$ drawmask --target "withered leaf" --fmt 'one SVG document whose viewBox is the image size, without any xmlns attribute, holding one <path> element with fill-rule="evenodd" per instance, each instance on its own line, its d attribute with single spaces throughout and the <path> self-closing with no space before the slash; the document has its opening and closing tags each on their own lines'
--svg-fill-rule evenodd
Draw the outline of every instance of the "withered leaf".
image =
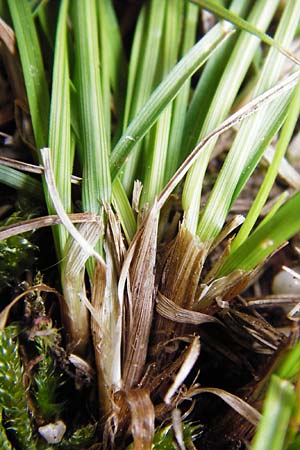
<svg viewBox="0 0 300 450">
<path fill-rule="evenodd" d="M 124 263 L 124 267 L 128 267 L 126 275 L 127 290 L 128 294 L 124 325 L 126 329 L 126 341 L 124 345 L 123 382 L 124 388 L 134 387 L 139 382 L 145 368 L 144 367 L 147 355 L 149 335 L 152 323 L 155 293 L 155 269 L 157 242 L 157 235 L 158 219 L 159 215 L 156 202 L 154 204 L 132 242 L 128 252 L 128 257 L 130 260 L 130 264 L 126 266 L 126 257 Z"/>
</svg>

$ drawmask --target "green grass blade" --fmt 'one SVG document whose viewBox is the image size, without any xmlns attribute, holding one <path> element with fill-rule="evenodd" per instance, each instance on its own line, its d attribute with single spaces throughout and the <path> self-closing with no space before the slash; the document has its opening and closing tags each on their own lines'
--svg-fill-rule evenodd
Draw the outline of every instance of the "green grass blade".
<svg viewBox="0 0 300 450">
<path fill-rule="evenodd" d="M 199 140 L 206 135 L 218 125 L 228 114 L 257 49 L 259 44 L 258 38 L 248 33 L 243 32 L 240 35 L 232 52 L 221 79 L 202 128 Z M 185 213 L 187 227 L 191 232 L 196 233 L 198 222 L 203 181 L 210 157 L 216 142 L 212 142 L 207 148 L 205 153 L 203 153 L 188 174 L 185 182 L 182 200 Z M 248 18 L 250 22 L 264 29 L 268 26 L 275 12 L 278 1 L 271 2 L 255 2 Z M 201 233 L 201 228 L 197 230 Z"/>
<path fill-rule="evenodd" d="M 55 49 L 54 48 L 55 42 L 55 31 L 57 22 L 57 18 L 59 9 L 59 4 L 50 4 L 46 1 L 40 3 L 40 6 L 34 11 L 34 15 L 38 20 L 40 26 L 46 38 L 51 50 Z"/>
<path fill-rule="evenodd" d="M 276 124 L 281 121 L 281 112 L 287 99 L 290 94 L 284 94 L 282 99 L 278 99 L 272 104 L 264 108 L 255 115 L 243 123 L 236 137 L 216 182 L 198 226 L 198 234 L 202 240 L 207 240 L 214 239 L 222 228 L 232 202 L 233 195 L 242 173 L 249 165 L 250 156 L 254 154 L 253 149 L 257 150 L 257 143 L 267 145 L 273 136 L 268 134 L 268 130 L 272 130 Z M 258 95 L 266 90 L 275 84 L 281 72 L 284 61 L 284 57 L 274 49 L 270 49 L 268 56 L 266 60 L 258 83 L 255 90 L 254 96 Z M 276 35 L 281 42 L 289 44 L 295 32 L 299 16 L 300 1 L 293 1 L 288 3 L 277 30 Z M 265 147 L 259 146 L 260 152 Z"/>
<path fill-rule="evenodd" d="M 132 209 L 125 191 L 123 186 L 119 178 L 120 177 L 116 177 L 113 183 L 112 188 L 112 202 L 116 211 L 117 211 L 118 217 L 121 223 L 127 242 L 130 243 L 136 231 L 136 221 Z"/>
<path fill-rule="evenodd" d="M 110 36 L 107 22 L 107 18 L 105 12 L 106 3 L 102 1 L 96 3 L 97 7 L 97 14 L 99 33 L 99 39 L 100 63 L 101 61 L 100 68 L 101 92 L 103 113 L 104 123 L 104 128 L 106 132 L 107 151 L 110 153 L 111 131 L 111 103 L 110 80 L 110 66 L 111 60 L 110 56 L 111 52 L 109 43 L 112 36 Z"/>
<path fill-rule="evenodd" d="M 130 115 L 133 108 L 133 100 L 137 101 L 135 95 L 136 84 L 136 80 L 138 73 L 139 57 L 141 53 L 142 55 L 145 43 L 143 39 L 143 33 L 146 28 L 146 8 L 144 5 L 140 12 L 135 29 L 131 52 L 130 57 L 130 61 L 128 71 L 128 77 L 126 93 L 125 108 L 123 120 L 123 124 L 122 131 L 125 131 L 131 119 Z"/>
<path fill-rule="evenodd" d="M 260 128 L 260 134 L 255 136 L 255 116 L 252 122 L 253 128 L 249 119 L 244 122 L 249 128 L 247 133 L 243 123 L 239 132 L 244 134 L 238 134 L 230 151 L 228 154 L 205 208 L 198 225 L 198 233 L 202 240 L 206 240 L 213 239 L 213 236 L 217 236 L 223 226 L 229 210 L 243 187 L 256 167 L 264 151 L 270 143 L 273 137 L 280 128 L 286 116 L 286 112 L 293 92 L 288 91 L 283 93 L 281 97 L 276 99 L 270 103 L 268 107 L 262 108 L 262 112 L 266 112 L 264 116 L 257 112 L 256 117 L 260 117 L 260 123 L 264 123 L 264 129 Z M 247 158 L 247 150 L 249 155 L 250 149 L 255 152 L 250 164 Z M 253 135 L 250 137 L 249 130 L 253 129 Z M 210 218 L 209 229 L 206 225 Z M 246 142 L 247 138 L 252 141 L 249 143 Z"/>
<path fill-rule="evenodd" d="M 288 116 L 282 130 L 276 149 L 273 161 L 269 167 L 267 173 L 256 197 L 249 211 L 245 221 L 239 231 L 230 249 L 234 251 L 249 235 L 267 199 L 277 175 L 280 164 L 283 158 L 293 133 L 300 111 L 300 85 L 298 85 L 295 90 L 289 109 Z"/>
<path fill-rule="evenodd" d="M 232 23 L 239 28 L 252 34 L 258 37 L 261 41 L 270 46 L 276 48 L 280 52 L 291 59 L 298 64 L 300 63 L 293 55 L 282 46 L 282 44 L 275 39 L 273 39 L 261 30 L 252 24 L 233 13 L 228 10 L 213 0 L 192 0 L 192 1 L 208 10 L 217 15 L 223 19 L 227 20 Z"/>
<path fill-rule="evenodd" d="M 170 132 L 172 115 L 172 104 L 170 104 L 161 115 L 155 125 L 151 130 L 147 148 L 147 153 L 143 155 L 143 160 L 145 167 L 145 174 L 143 182 L 144 187 L 141 201 L 142 205 L 145 203 L 152 204 L 156 195 L 162 190 L 164 183 L 165 170 Z M 172 2 L 167 2 L 163 35 L 161 41 L 161 52 L 158 64 L 158 69 L 156 77 L 161 81 L 176 63 L 178 57 L 180 33 L 181 28 L 180 23 L 183 10 L 183 2 L 180 0 L 175 0 Z"/>
<path fill-rule="evenodd" d="M 105 127 L 107 134 L 107 140 L 110 148 L 111 136 L 111 102 L 113 105 L 114 111 L 117 115 L 118 122 L 117 135 L 122 126 L 122 122 L 124 106 L 126 96 L 125 89 L 126 62 L 122 44 L 120 32 L 111 0 L 105 0 L 97 3 L 100 39 L 100 49 L 102 92 L 105 122 Z M 136 222 L 130 205 L 124 189 L 120 181 L 116 179 L 112 186 L 112 199 L 122 225 L 127 241 L 130 242 L 136 229 Z"/>
<path fill-rule="evenodd" d="M 49 146 L 52 151 L 52 162 L 54 175 L 57 188 L 64 207 L 67 213 L 71 212 L 71 179 L 73 163 L 74 147 L 71 142 L 71 122 L 70 99 L 69 67 L 67 45 L 67 19 L 69 0 L 63 0 L 61 3 L 56 35 L 54 64 L 50 114 L 49 137 Z M 54 235 L 56 242 L 58 254 L 62 253 L 68 234 L 64 226 L 54 227 Z M 50 213 L 55 212 L 52 206 Z"/>
<path fill-rule="evenodd" d="M 280 378 L 284 378 L 289 380 L 290 381 L 297 381 L 297 376 L 299 375 L 300 371 L 300 346 L 298 342 L 293 348 L 288 351 L 276 372 L 276 373 Z"/>
<path fill-rule="evenodd" d="M 260 142 L 255 141 L 252 148 L 253 152 L 250 154 L 248 159 L 240 173 L 240 177 L 233 194 L 230 207 L 232 206 L 246 184 L 249 178 L 255 169 L 269 143 L 273 136 L 275 136 L 282 126 L 286 118 L 288 107 L 292 96 L 292 92 L 282 95 L 281 100 L 275 100 L 274 103 L 271 107 L 275 115 L 270 114 L 265 118 L 266 122 L 264 123 L 265 129 Z"/>
<path fill-rule="evenodd" d="M 110 201 L 111 191 L 111 184 L 108 160 L 108 149 L 107 134 L 105 128 L 103 101 L 101 94 L 101 86 L 97 20 L 95 0 L 87 1 L 75 0 L 71 3 L 73 15 L 73 23 L 75 42 L 76 74 L 75 78 L 77 85 L 78 101 L 78 105 L 80 113 L 81 140 L 83 169 L 82 196 L 84 210 L 99 213 L 102 205 L 102 201 Z"/>
<path fill-rule="evenodd" d="M 105 45 L 106 49 L 106 56 L 109 75 L 110 84 L 113 96 L 112 101 L 113 111 L 116 115 L 117 123 L 117 127 L 116 131 L 113 131 L 114 136 L 120 134 L 122 125 L 125 103 L 126 95 L 127 63 L 123 47 L 121 32 L 119 26 L 114 8 L 111 0 L 105 0 L 97 3 L 99 11 L 100 27 L 101 38 L 103 42 L 101 46 Z M 104 36 L 104 31 L 101 27 L 102 22 L 106 31 L 106 36 Z"/>
<path fill-rule="evenodd" d="M 269 221 L 272 216 L 282 207 L 289 197 L 289 195 L 287 191 L 284 191 L 279 197 L 278 199 L 270 210 L 264 218 L 259 224 L 256 228 L 257 229 L 262 226 Z"/>
<path fill-rule="evenodd" d="M 281 355 L 281 360 L 279 366 L 273 373 L 267 392 L 263 407 L 263 414 L 252 443 L 252 450 L 266 450 L 272 449 L 281 450 L 285 449 L 292 450 L 297 450 L 299 447 L 299 401 L 297 381 L 299 380 L 300 366 L 300 348 L 299 343 L 296 343 L 293 348 L 289 349 Z"/>
<path fill-rule="evenodd" d="M 112 152 L 110 160 L 111 172 L 112 179 L 116 176 L 130 153 L 134 147 L 142 138 L 156 121 L 163 110 L 176 96 L 186 80 L 208 59 L 215 49 L 225 41 L 229 34 L 228 30 L 217 29 L 213 29 L 190 50 L 177 64 L 170 72 L 164 80 L 156 89 L 137 116 L 132 121 L 125 131 Z"/>
<path fill-rule="evenodd" d="M 43 199 L 43 191 L 41 182 L 29 175 L 12 168 L 4 166 L 0 164 L 0 183 L 13 188 L 20 191 L 32 196 L 40 201 Z"/>
<path fill-rule="evenodd" d="M 121 32 L 113 5 L 112 0 L 106 0 L 102 2 L 105 7 L 103 11 L 105 15 L 110 38 L 109 41 L 110 54 L 109 55 L 111 60 L 110 63 L 110 78 L 112 89 L 115 94 L 119 93 L 120 94 L 125 92 L 119 91 L 120 88 L 124 88 L 124 70 L 126 67 L 126 58 L 122 40 Z M 118 99 L 123 105 L 124 99 Z"/>
<path fill-rule="evenodd" d="M 171 105 L 169 105 L 161 115 L 158 122 L 151 131 L 152 135 L 148 141 L 148 147 L 150 150 L 149 155 L 145 156 L 145 174 L 143 192 L 141 200 L 141 205 L 147 204 L 152 205 L 156 195 L 162 190 L 164 183 L 164 177 L 167 154 L 167 150 L 171 120 Z"/>
<path fill-rule="evenodd" d="M 39 148 L 47 145 L 48 139 L 49 103 L 49 95 L 45 72 L 37 34 L 29 3 L 27 0 L 20 0 L 17 2 L 13 0 L 8 0 L 8 4 L 13 23 L 18 45 L 26 87 L 36 145 Z"/>
<path fill-rule="evenodd" d="M 110 153 L 111 133 L 111 103 L 113 103 L 117 115 L 119 129 L 122 125 L 122 121 L 125 98 L 126 98 L 125 87 L 126 62 L 123 50 L 120 32 L 111 0 L 105 0 L 97 3 L 100 40 L 100 49 L 102 92 L 105 126 L 109 151 Z M 127 241 L 130 242 L 136 229 L 136 222 L 130 205 L 124 189 L 120 181 L 116 179 L 112 186 L 112 196 L 113 202 L 121 222 Z"/>
<path fill-rule="evenodd" d="M 285 437 L 287 433 L 290 416 L 291 416 L 294 404 L 294 389 L 292 384 L 286 380 L 282 380 L 275 375 L 273 375 L 267 393 L 263 409 L 263 414 L 252 444 L 252 450 L 283 450 Z"/>
<path fill-rule="evenodd" d="M 201 153 L 205 151 L 209 144 L 229 129 L 237 125 L 264 107 L 268 104 L 282 96 L 282 94 L 294 88 L 299 80 L 300 76 L 300 70 L 286 77 L 283 81 L 278 83 L 272 88 L 263 93 L 249 102 L 237 111 L 231 115 L 212 131 L 201 140 L 182 164 L 164 188 L 158 197 L 158 204 L 159 210 L 164 204 L 168 198 L 184 177 L 188 171 L 193 165 Z"/>
<path fill-rule="evenodd" d="M 187 80 L 183 86 L 180 92 L 173 102 L 172 111 L 172 121 L 169 139 L 168 152 L 164 180 L 166 184 L 178 168 L 183 159 L 182 151 L 181 147 L 183 131 L 185 122 L 185 114 L 188 105 L 190 90 L 190 80 Z M 190 3 L 185 3 L 185 13 L 183 25 L 183 36 L 181 48 L 181 58 L 185 55 L 195 43 L 197 23 L 198 23 L 199 9 L 197 6 Z M 186 146 L 186 142 L 184 142 L 184 147 Z"/>
<path fill-rule="evenodd" d="M 125 119 L 131 121 L 141 109 L 149 97 L 154 88 L 154 85 L 162 33 L 166 6 L 166 0 L 153 0 L 146 5 L 145 12 L 143 11 L 140 23 L 143 23 L 143 27 L 139 26 L 134 38 L 133 59 L 130 63 L 127 98 L 130 103 L 130 107 L 126 106 L 126 114 Z M 127 193 L 131 192 L 136 173 L 141 148 L 139 144 L 134 150 L 125 167 L 122 179 L 123 184 Z M 124 127 L 128 125 L 125 121 Z"/>
<path fill-rule="evenodd" d="M 182 146 L 183 156 L 186 157 L 197 144 L 205 120 L 219 83 L 223 75 L 225 68 L 237 39 L 239 33 L 236 33 L 228 39 L 221 48 L 217 50 L 207 63 L 204 68 L 192 97 L 186 116 Z M 244 15 L 248 9 L 249 5 L 249 0 L 234 0 L 231 4 L 230 9 L 239 15 Z M 220 24 L 216 26 L 222 26 Z"/>
<path fill-rule="evenodd" d="M 246 271 L 250 271 L 260 263 L 279 247 L 283 243 L 297 233 L 300 229 L 300 194 L 296 193 L 291 199 L 287 201 L 285 205 L 277 211 L 270 220 L 253 232 L 243 244 L 230 254 L 221 268 L 217 276 L 225 276 L 237 269 L 241 269 Z"/>
</svg>

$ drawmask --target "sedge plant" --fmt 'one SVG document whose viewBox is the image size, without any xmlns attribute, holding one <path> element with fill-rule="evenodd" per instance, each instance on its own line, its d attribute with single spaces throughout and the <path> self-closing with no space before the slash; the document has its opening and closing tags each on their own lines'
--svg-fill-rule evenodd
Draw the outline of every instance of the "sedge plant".
<svg viewBox="0 0 300 450">
<path fill-rule="evenodd" d="M 134 448 L 163 448 L 162 430 L 167 429 L 168 449 L 176 441 L 180 448 L 200 435 L 197 424 L 185 424 L 177 408 L 180 403 L 205 393 L 217 395 L 251 424 L 252 435 L 260 417 L 254 401 L 252 406 L 232 393 L 186 381 L 190 372 L 198 368 L 203 323 L 227 330 L 231 337 L 242 336 L 248 351 L 276 356 L 281 342 L 289 342 L 260 315 L 236 306 L 236 301 L 263 268 L 266 260 L 300 230 L 300 184 L 291 186 L 287 196 L 281 196 L 262 221 L 261 216 L 280 171 L 288 148 L 299 120 L 300 90 L 299 60 L 292 50 L 299 36 L 300 0 L 266 2 L 195 0 L 151 0 L 143 2 L 133 18 L 117 10 L 114 0 L 60 0 L 54 12 L 45 1 L 7 0 L 2 3 L 3 19 L 15 34 L 26 91 L 36 152 L 32 166 L 7 160 L 0 167 L 0 182 L 33 195 L 38 203 L 45 203 L 49 215 L 56 215 L 53 237 L 60 271 L 60 309 L 67 352 L 93 364 L 97 374 L 98 410 L 100 442 L 122 448 L 128 443 L 121 436 L 131 434 Z M 232 209 L 265 162 L 265 154 L 272 143 L 274 156 L 263 176 L 261 186 L 251 197 L 245 216 L 233 217 Z M 283 395 L 291 395 L 291 389 L 275 375 L 267 395 L 266 406 L 277 387 Z M 134 20 L 134 31 L 129 45 L 120 22 L 124 18 Z M 217 142 L 229 129 L 232 133 L 226 153 Z M 158 428 L 155 435 L 155 424 L 167 416 L 172 428 Z M 211 11 L 212 25 L 205 20 L 204 10 Z M 254 442 L 257 450 L 262 438 L 259 429 Z M 29 170 L 43 172 L 40 180 L 30 174 Z M 76 438 L 70 432 L 61 447 Z M 219 162 L 218 171 L 210 171 L 214 160 Z M 272 38 L 267 32 L 271 25 L 277 29 Z M 73 224 L 75 213 L 80 225 Z M 285 448 L 281 440 L 277 450 Z M 80 188 L 71 189 L 75 181 Z"/>
</svg>

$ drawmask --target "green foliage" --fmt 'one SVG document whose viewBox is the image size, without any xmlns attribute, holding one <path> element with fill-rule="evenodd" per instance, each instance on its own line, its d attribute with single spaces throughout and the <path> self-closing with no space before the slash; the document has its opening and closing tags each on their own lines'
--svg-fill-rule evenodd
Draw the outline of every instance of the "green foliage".
<svg viewBox="0 0 300 450">
<path fill-rule="evenodd" d="M 19 171 L 10 167 L 0 165 L 0 182 L 3 184 L 13 188 L 32 197 L 41 204 L 43 197 L 43 192 L 42 185 L 40 181 L 25 173 Z"/>
<path fill-rule="evenodd" d="M 67 212 L 71 212 L 71 176 L 73 164 L 74 150 L 74 146 L 71 142 L 71 124 L 70 101 L 69 72 L 68 54 L 66 42 L 67 40 L 67 22 L 68 0 L 61 2 L 60 12 L 57 25 L 52 87 L 49 124 L 49 145 L 52 150 L 52 161 L 55 180 L 60 197 Z M 58 254 L 62 253 L 68 234 L 64 227 L 60 226 L 53 229 L 54 237 Z M 48 199 L 48 206 L 50 214 L 55 212 Z"/>
<path fill-rule="evenodd" d="M 171 424 L 159 427 L 156 428 L 152 446 L 152 450 L 175 450 L 179 448 L 175 441 L 173 428 Z M 188 448 L 191 446 L 192 442 L 200 436 L 202 427 L 200 423 L 188 422 L 183 423 L 183 437 L 184 445 Z M 126 450 L 132 450 L 132 444 L 129 445 Z"/>
<path fill-rule="evenodd" d="M 18 43 L 23 70 L 23 74 L 27 91 L 29 104 L 36 144 L 38 148 L 46 145 L 48 140 L 49 104 L 49 93 L 47 83 L 39 41 L 30 7 L 28 0 L 20 0 L 16 2 L 13 0 L 7 0 L 8 5 L 12 19 Z"/>
<path fill-rule="evenodd" d="M 153 450 L 162 450 L 160 449 L 169 450 L 176 450 L 178 447 L 174 440 L 174 434 L 171 424 L 162 428 L 158 428 L 156 431 L 153 442 Z M 191 422 L 187 422 L 183 424 L 183 437 L 184 443 L 188 448 L 190 443 L 194 441 L 201 433 L 201 425 Z"/>
<path fill-rule="evenodd" d="M 78 189 L 83 210 L 102 214 L 103 202 L 113 203 L 128 243 L 133 239 L 140 219 L 135 210 L 152 203 L 199 140 L 214 132 L 230 113 L 233 106 L 250 94 L 253 98 L 273 88 L 284 72 L 290 74 L 295 70 L 285 66 L 287 51 L 298 32 L 300 0 L 257 2 L 246 0 L 219 2 L 211 0 L 194 0 L 200 5 L 227 20 L 218 22 L 196 42 L 199 29 L 199 7 L 184 0 L 146 0 L 137 16 L 132 46 L 124 37 L 112 0 L 62 0 L 56 3 L 59 14 L 52 16 L 44 0 L 7 0 L 20 57 L 34 134 L 37 148 L 50 146 L 55 183 L 66 213 L 73 211 L 71 180 L 74 159 L 78 165 L 83 184 Z M 201 147 L 187 175 L 180 204 L 175 213 L 183 209 L 186 227 L 204 243 L 210 245 L 222 232 L 232 206 L 260 161 L 267 146 L 283 125 L 276 155 L 238 238 L 233 243 L 216 277 L 229 275 L 237 269 L 250 271 L 300 229 L 300 195 L 296 193 L 258 228 L 254 228 L 278 174 L 279 166 L 292 137 L 299 114 L 299 87 L 293 92 L 285 87 L 277 90 L 272 102 L 252 104 L 251 117 L 241 116 L 234 124 L 244 120 L 223 162 L 222 157 L 217 160 L 222 165 L 203 207 L 202 189 L 205 185 L 208 165 L 216 143 L 216 136 Z M 27 409 L 27 393 L 22 383 L 23 371 L 13 330 L 9 327 L 1 335 L 0 375 L 1 387 L 0 407 L 3 413 L 4 428 L 0 430 L 3 448 L 11 448 L 6 434 L 22 448 L 34 449 L 35 445 Z M 294 382 L 287 373 L 299 376 L 299 356 L 296 363 L 286 363 L 286 371 L 273 378 L 267 396 L 262 424 L 255 441 L 254 450 L 265 448 L 281 450 L 294 414 L 295 395 Z M 44 421 L 56 421 L 63 411 L 65 398 L 59 399 L 63 379 L 51 350 L 54 341 L 45 336 L 35 337 L 35 350 L 41 358 L 31 372 L 34 376 L 30 388 L 38 418 Z M 26 269 L 34 265 L 36 248 L 28 234 L 11 238 L 0 243 L 0 284 L 7 287 Z M 78 292 L 78 282 L 85 297 L 84 284 L 71 270 L 62 276 L 65 304 L 62 308 L 62 320 L 68 317 L 76 334 L 83 323 L 84 339 L 73 335 L 74 342 L 89 342 L 89 320 L 77 311 L 86 309 Z M 0 167 L 0 181 L 17 189 L 29 192 L 40 200 L 42 186 L 35 178 L 8 167 Z M 90 424 L 78 429 L 55 447 L 64 449 L 82 449 L 94 442 L 96 426 Z M 66 229 L 62 225 L 54 230 L 55 243 L 62 270 L 69 261 L 71 246 Z M 172 427 L 168 426 L 156 430 L 153 449 L 176 449 Z M 131 207 L 133 181 L 137 178 L 144 184 L 140 203 Z M 200 431 L 200 426 L 187 423 L 183 428 L 187 448 Z M 46 61 L 41 29 L 53 49 L 53 60 Z M 49 194 L 50 187 L 43 182 L 48 212 L 55 213 Z M 275 41 L 265 33 L 271 23 L 276 28 Z M 291 450 L 299 440 L 296 430 L 289 441 Z M 108 254 L 103 248 L 104 239 L 100 239 L 97 250 L 102 255 Z M 283 3 L 280 23 L 275 16 L 277 6 Z M 272 47 L 266 59 L 261 41 Z M 46 62 L 53 70 L 52 78 L 43 68 Z M 117 285 L 120 271 L 118 266 L 113 282 Z M 105 302 L 112 303 L 107 285 Z M 267 428 L 269 441 L 262 446 Z M 93 261 L 89 260 L 89 276 L 92 272 Z M 6 226 L 19 217 L 12 216 Z M 86 357 L 84 343 L 81 352 Z M 279 434 L 279 422 L 284 428 Z M 277 410 L 271 411 L 275 401 Z"/>
<path fill-rule="evenodd" d="M 19 276 L 24 273 L 25 270 L 30 270 L 36 262 L 36 256 L 38 248 L 33 242 L 31 238 L 32 238 L 33 233 L 28 233 L 21 235 L 13 236 L 7 239 L 0 241 L 0 289 L 15 284 Z M 25 214 L 24 208 L 30 208 L 30 204 L 26 203 L 20 206 L 19 210 L 15 212 L 7 219 L 1 222 L 0 221 L 0 226 L 8 226 L 18 222 L 25 218 L 29 218 L 28 209 L 26 215 Z"/>
<path fill-rule="evenodd" d="M 300 345 L 296 344 L 292 349 L 290 349 L 284 357 L 279 367 L 276 372 L 279 377 L 288 379 L 288 380 L 293 382 L 297 381 L 300 374 Z"/>
<path fill-rule="evenodd" d="M 109 150 L 109 144 L 105 127 L 103 99 L 103 92 L 101 93 L 101 79 L 98 41 L 99 33 L 97 22 L 97 12 L 95 0 L 85 2 L 74 0 L 71 4 L 75 43 L 75 78 L 77 93 L 77 107 L 79 112 L 80 132 L 81 141 L 80 145 L 83 176 L 82 195 L 83 205 L 86 210 L 99 213 L 103 201 L 110 201 L 111 191 L 111 185 L 108 156 Z"/>
<path fill-rule="evenodd" d="M 273 375 L 269 387 L 263 409 L 263 415 L 253 442 L 253 450 L 268 450 L 272 447 L 272 450 L 282 450 L 287 430 L 293 407 L 293 388 L 292 384 L 285 380 L 281 380 L 278 376 Z"/>
<path fill-rule="evenodd" d="M 293 442 L 287 447 L 287 450 L 298 450 L 300 447 L 300 432 L 295 438 Z"/>
<path fill-rule="evenodd" d="M 255 435 L 253 441 L 253 450 L 295 450 L 299 448 L 300 438 L 299 430 L 300 422 L 299 386 L 300 374 L 300 347 L 298 342 L 294 347 L 289 350 L 283 357 L 275 373 L 271 378 L 267 391 L 263 407 L 263 414 Z"/>
<path fill-rule="evenodd" d="M 90 446 L 93 442 L 95 438 L 96 424 L 89 424 L 79 428 L 67 439 L 65 439 L 56 447 L 63 450 L 77 450 L 75 449 L 81 450 Z"/>
<path fill-rule="evenodd" d="M 32 427 L 28 412 L 27 401 L 27 393 L 23 383 L 23 378 L 24 372 L 20 360 L 18 343 L 16 339 L 16 329 L 13 327 L 7 327 L 0 335 L 0 406 L 3 412 L 5 426 L 13 440 L 17 442 L 20 448 L 26 450 L 35 450 L 36 446 L 33 437 Z"/>
<path fill-rule="evenodd" d="M 10 286 L 15 283 L 19 276 L 23 273 L 25 269 L 30 269 L 34 265 L 35 259 L 35 252 L 37 247 L 24 237 L 20 235 L 1 241 L 0 244 L 0 283 L 1 287 Z"/>
<path fill-rule="evenodd" d="M 297 233 L 300 227 L 300 218 L 299 214 L 300 202 L 300 195 L 298 192 L 290 199 L 271 217 L 269 221 L 256 229 L 242 245 L 232 252 L 226 260 L 219 273 L 220 277 L 228 274 L 239 268 L 246 271 L 250 271 L 274 251 L 285 241 Z"/>
<path fill-rule="evenodd" d="M 2 408 L 0 411 L 0 448 L 3 450 L 12 450 L 12 446 L 7 437 L 5 428 L 2 421 Z"/>
<path fill-rule="evenodd" d="M 63 376 L 56 368 L 56 364 L 47 341 L 44 337 L 38 337 L 36 340 L 36 348 L 41 358 L 39 363 L 37 372 L 34 375 L 34 380 L 33 393 L 38 409 L 38 413 L 47 421 L 57 419 L 63 409 L 63 403 L 57 403 L 58 391 L 63 384 Z"/>
</svg>

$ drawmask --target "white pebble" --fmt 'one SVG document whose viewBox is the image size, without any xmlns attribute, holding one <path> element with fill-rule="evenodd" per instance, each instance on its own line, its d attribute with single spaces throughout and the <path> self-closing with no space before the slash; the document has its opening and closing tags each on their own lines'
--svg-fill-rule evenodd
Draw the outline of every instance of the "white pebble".
<svg viewBox="0 0 300 450">
<path fill-rule="evenodd" d="M 273 279 L 272 286 L 272 290 L 273 294 L 279 295 L 286 294 L 296 295 L 300 295 L 300 275 L 297 276 L 297 274 L 300 274 L 300 266 L 296 266 L 288 271 L 283 269 L 275 275 Z M 295 273 L 292 272 L 297 272 Z"/>
<path fill-rule="evenodd" d="M 55 444 L 60 443 L 64 435 L 66 430 L 66 426 L 64 422 L 60 420 L 59 420 L 54 423 L 50 423 L 44 426 L 39 427 L 38 430 L 41 436 L 50 444 Z"/>
</svg>

